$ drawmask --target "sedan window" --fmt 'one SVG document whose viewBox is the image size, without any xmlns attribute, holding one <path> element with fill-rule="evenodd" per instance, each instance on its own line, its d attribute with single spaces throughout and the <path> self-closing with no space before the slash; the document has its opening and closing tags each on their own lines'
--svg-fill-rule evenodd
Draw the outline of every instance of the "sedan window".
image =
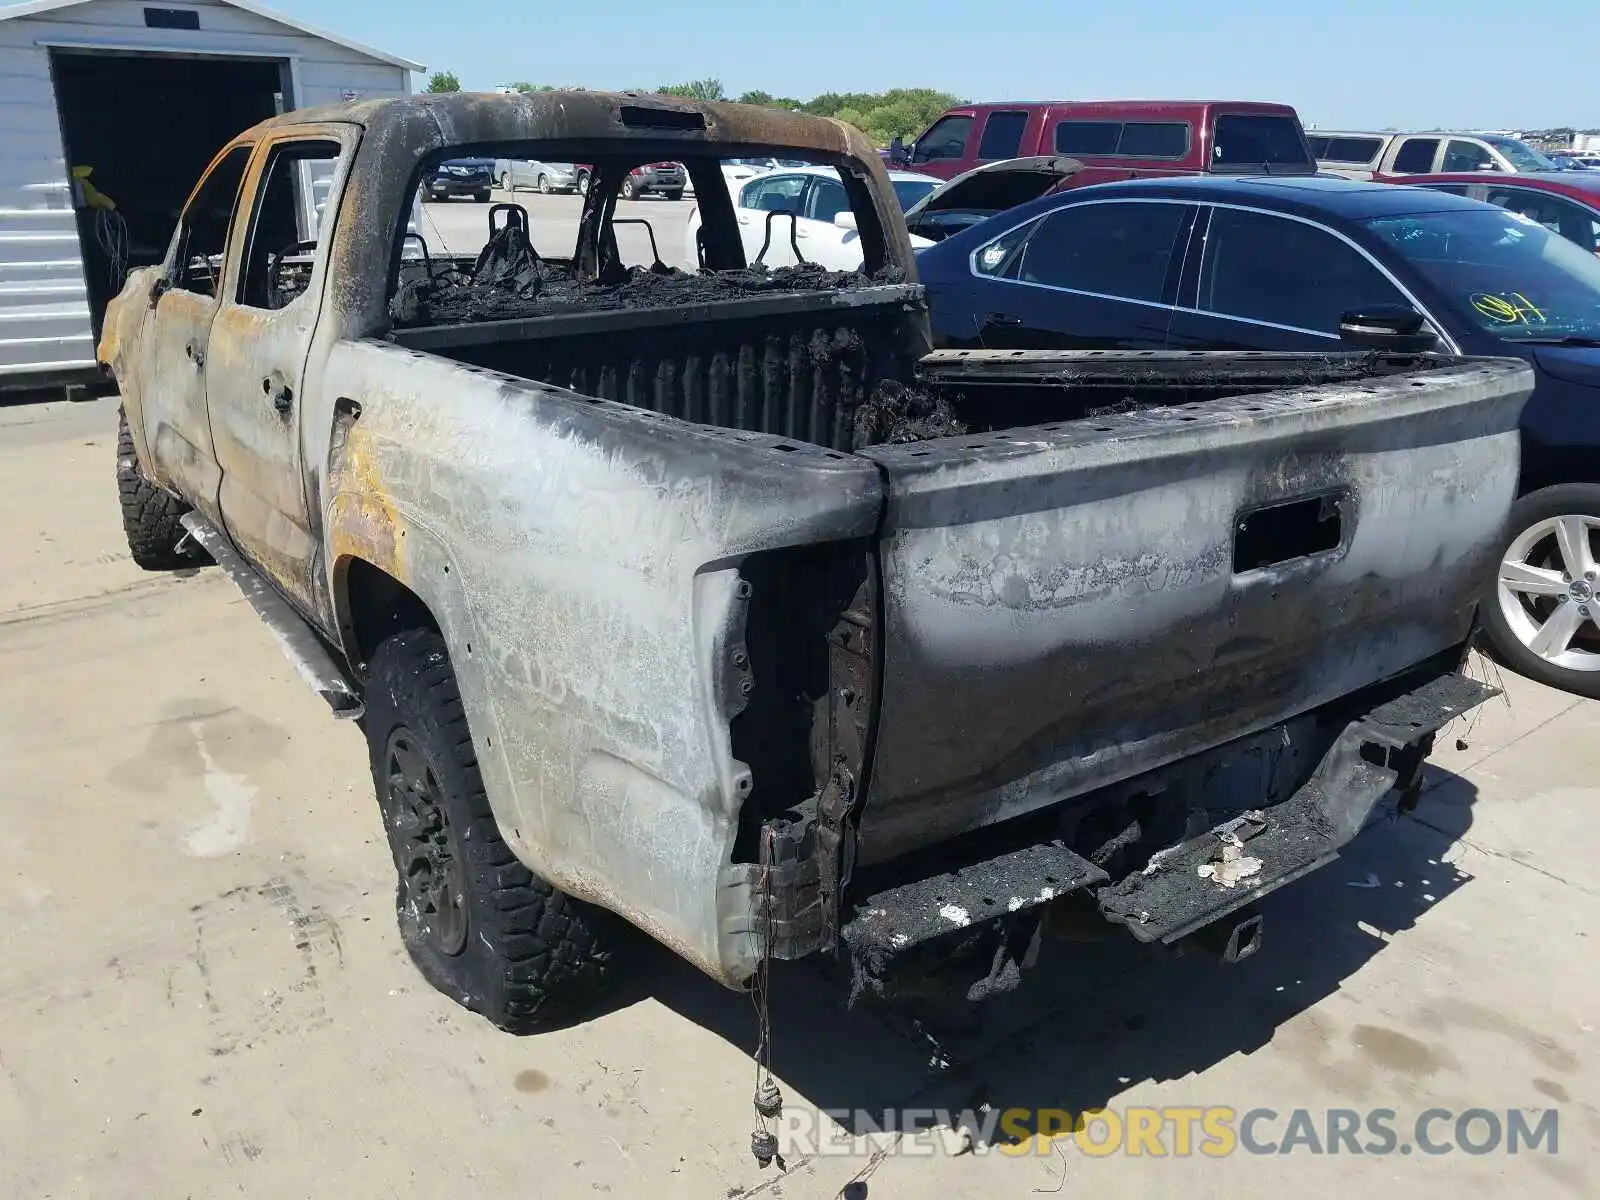
<svg viewBox="0 0 1600 1200">
<path fill-rule="evenodd" d="M 981 249 L 974 255 L 973 262 L 977 273 L 998 278 L 1014 278 L 1023 247 L 1028 238 L 1038 227 L 1039 222 L 1035 221 L 1013 229 Z"/>
<path fill-rule="evenodd" d="M 745 186 L 740 195 L 740 207 L 762 211 L 778 211 L 799 214 L 801 205 L 801 196 L 805 189 L 806 177 L 801 175 L 780 175 L 758 179 Z"/>
<path fill-rule="evenodd" d="M 1217 208 L 1212 215 L 1202 267 L 1199 308 L 1213 313 L 1337 336 L 1342 313 L 1377 303 L 1406 303 L 1404 296 L 1363 254 L 1327 230 L 1311 224 L 1262 212 Z"/>
<path fill-rule="evenodd" d="M 1148 302 L 1162 301 L 1172 253 L 1190 206 L 1171 203 L 1108 203 L 1069 205 L 1045 218 L 1024 249 L 1018 278 L 1022 281 Z"/>
<path fill-rule="evenodd" d="M 848 197 L 841 181 L 819 177 L 813 179 L 811 188 L 806 198 L 805 217 L 830 224 L 838 213 L 850 209 Z"/>
</svg>

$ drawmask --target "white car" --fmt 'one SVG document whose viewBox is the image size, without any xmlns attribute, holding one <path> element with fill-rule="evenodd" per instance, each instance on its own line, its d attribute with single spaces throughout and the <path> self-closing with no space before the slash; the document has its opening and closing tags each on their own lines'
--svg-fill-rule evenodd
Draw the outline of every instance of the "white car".
<svg viewBox="0 0 1600 1200">
<path fill-rule="evenodd" d="M 863 259 L 854 217 L 837 170 L 831 167 L 804 166 L 773 171 L 729 183 L 747 262 L 761 261 L 769 267 L 797 265 L 796 246 L 805 262 L 840 271 L 860 269 Z M 914 172 L 891 171 L 888 176 L 903 211 L 944 181 Z M 698 207 L 691 214 L 685 237 L 685 260 L 692 265 L 700 263 L 697 236 L 701 225 Z M 913 236 L 912 245 L 917 248 L 932 245 L 931 241 Z"/>
<path fill-rule="evenodd" d="M 758 175 L 781 169 L 804 167 L 804 163 L 785 161 L 770 157 L 761 158 L 737 158 L 723 159 L 720 165 L 723 176 L 732 189 L 735 185 Z"/>
</svg>

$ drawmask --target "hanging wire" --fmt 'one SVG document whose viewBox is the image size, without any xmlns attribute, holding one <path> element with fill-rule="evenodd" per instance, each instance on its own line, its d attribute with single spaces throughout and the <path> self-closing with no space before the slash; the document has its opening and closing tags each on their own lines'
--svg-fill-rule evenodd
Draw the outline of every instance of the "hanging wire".
<svg viewBox="0 0 1600 1200">
<path fill-rule="evenodd" d="M 757 884 L 760 906 L 760 924 L 762 944 L 750 995 L 758 1020 L 758 1042 L 753 1056 L 755 1065 L 755 1088 L 753 1101 L 757 1116 L 757 1125 L 751 1136 L 752 1154 L 763 1169 L 775 1160 L 783 1168 L 777 1136 L 772 1124 L 782 1112 L 782 1094 L 771 1072 L 771 1038 L 768 979 L 771 949 L 774 943 L 775 925 L 773 916 L 770 871 L 772 852 L 770 831 L 764 831 L 765 846 Z"/>
<path fill-rule="evenodd" d="M 101 207 L 96 209 L 94 223 L 96 241 L 108 260 L 108 271 L 107 282 L 112 295 L 120 293 L 127 276 L 130 242 L 127 224 L 120 214 L 114 210 Z"/>
</svg>

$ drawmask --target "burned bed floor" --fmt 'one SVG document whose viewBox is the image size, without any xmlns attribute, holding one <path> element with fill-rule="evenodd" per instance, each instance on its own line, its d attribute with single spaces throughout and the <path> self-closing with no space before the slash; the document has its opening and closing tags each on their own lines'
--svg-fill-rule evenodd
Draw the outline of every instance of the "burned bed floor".
<svg viewBox="0 0 1600 1200">
<path fill-rule="evenodd" d="M 622 266 L 613 260 L 601 264 L 594 279 L 577 278 L 570 263 L 539 257 L 521 225 L 513 223 L 500 229 L 487 243 L 470 270 L 448 263 L 422 262 L 423 276 L 403 281 L 391 305 L 391 316 L 399 328 L 638 309 L 672 309 L 750 298 L 851 290 L 902 283 L 903 275 L 895 270 L 867 276 L 857 272 L 838 272 L 814 265 L 772 268 L 756 265 L 739 270 L 686 272 L 658 261 L 650 267 Z"/>
</svg>

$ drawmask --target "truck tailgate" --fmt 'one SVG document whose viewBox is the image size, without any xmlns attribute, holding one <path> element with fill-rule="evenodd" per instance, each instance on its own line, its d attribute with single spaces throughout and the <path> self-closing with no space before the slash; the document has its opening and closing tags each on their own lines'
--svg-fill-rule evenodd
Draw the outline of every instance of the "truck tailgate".
<svg viewBox="0 0 1600 1200">
<path fill-rule="evenodd" d="M 1295 388 L 997 433 L 862 450 L 886 473 L 887 500 L 880 545 L 884 624 L 881 697 L 870 786 L 857 823 L 861 862 L 879 861 L 1098 788 L 1277 723 L 1464 643 L 1513 498 L 1518 474 L 1518 419 L 1533 382 L 1527 366 L 1510 360 L 1454 360 L 1434 368 L 1360 382 Z"/>
</svg>

